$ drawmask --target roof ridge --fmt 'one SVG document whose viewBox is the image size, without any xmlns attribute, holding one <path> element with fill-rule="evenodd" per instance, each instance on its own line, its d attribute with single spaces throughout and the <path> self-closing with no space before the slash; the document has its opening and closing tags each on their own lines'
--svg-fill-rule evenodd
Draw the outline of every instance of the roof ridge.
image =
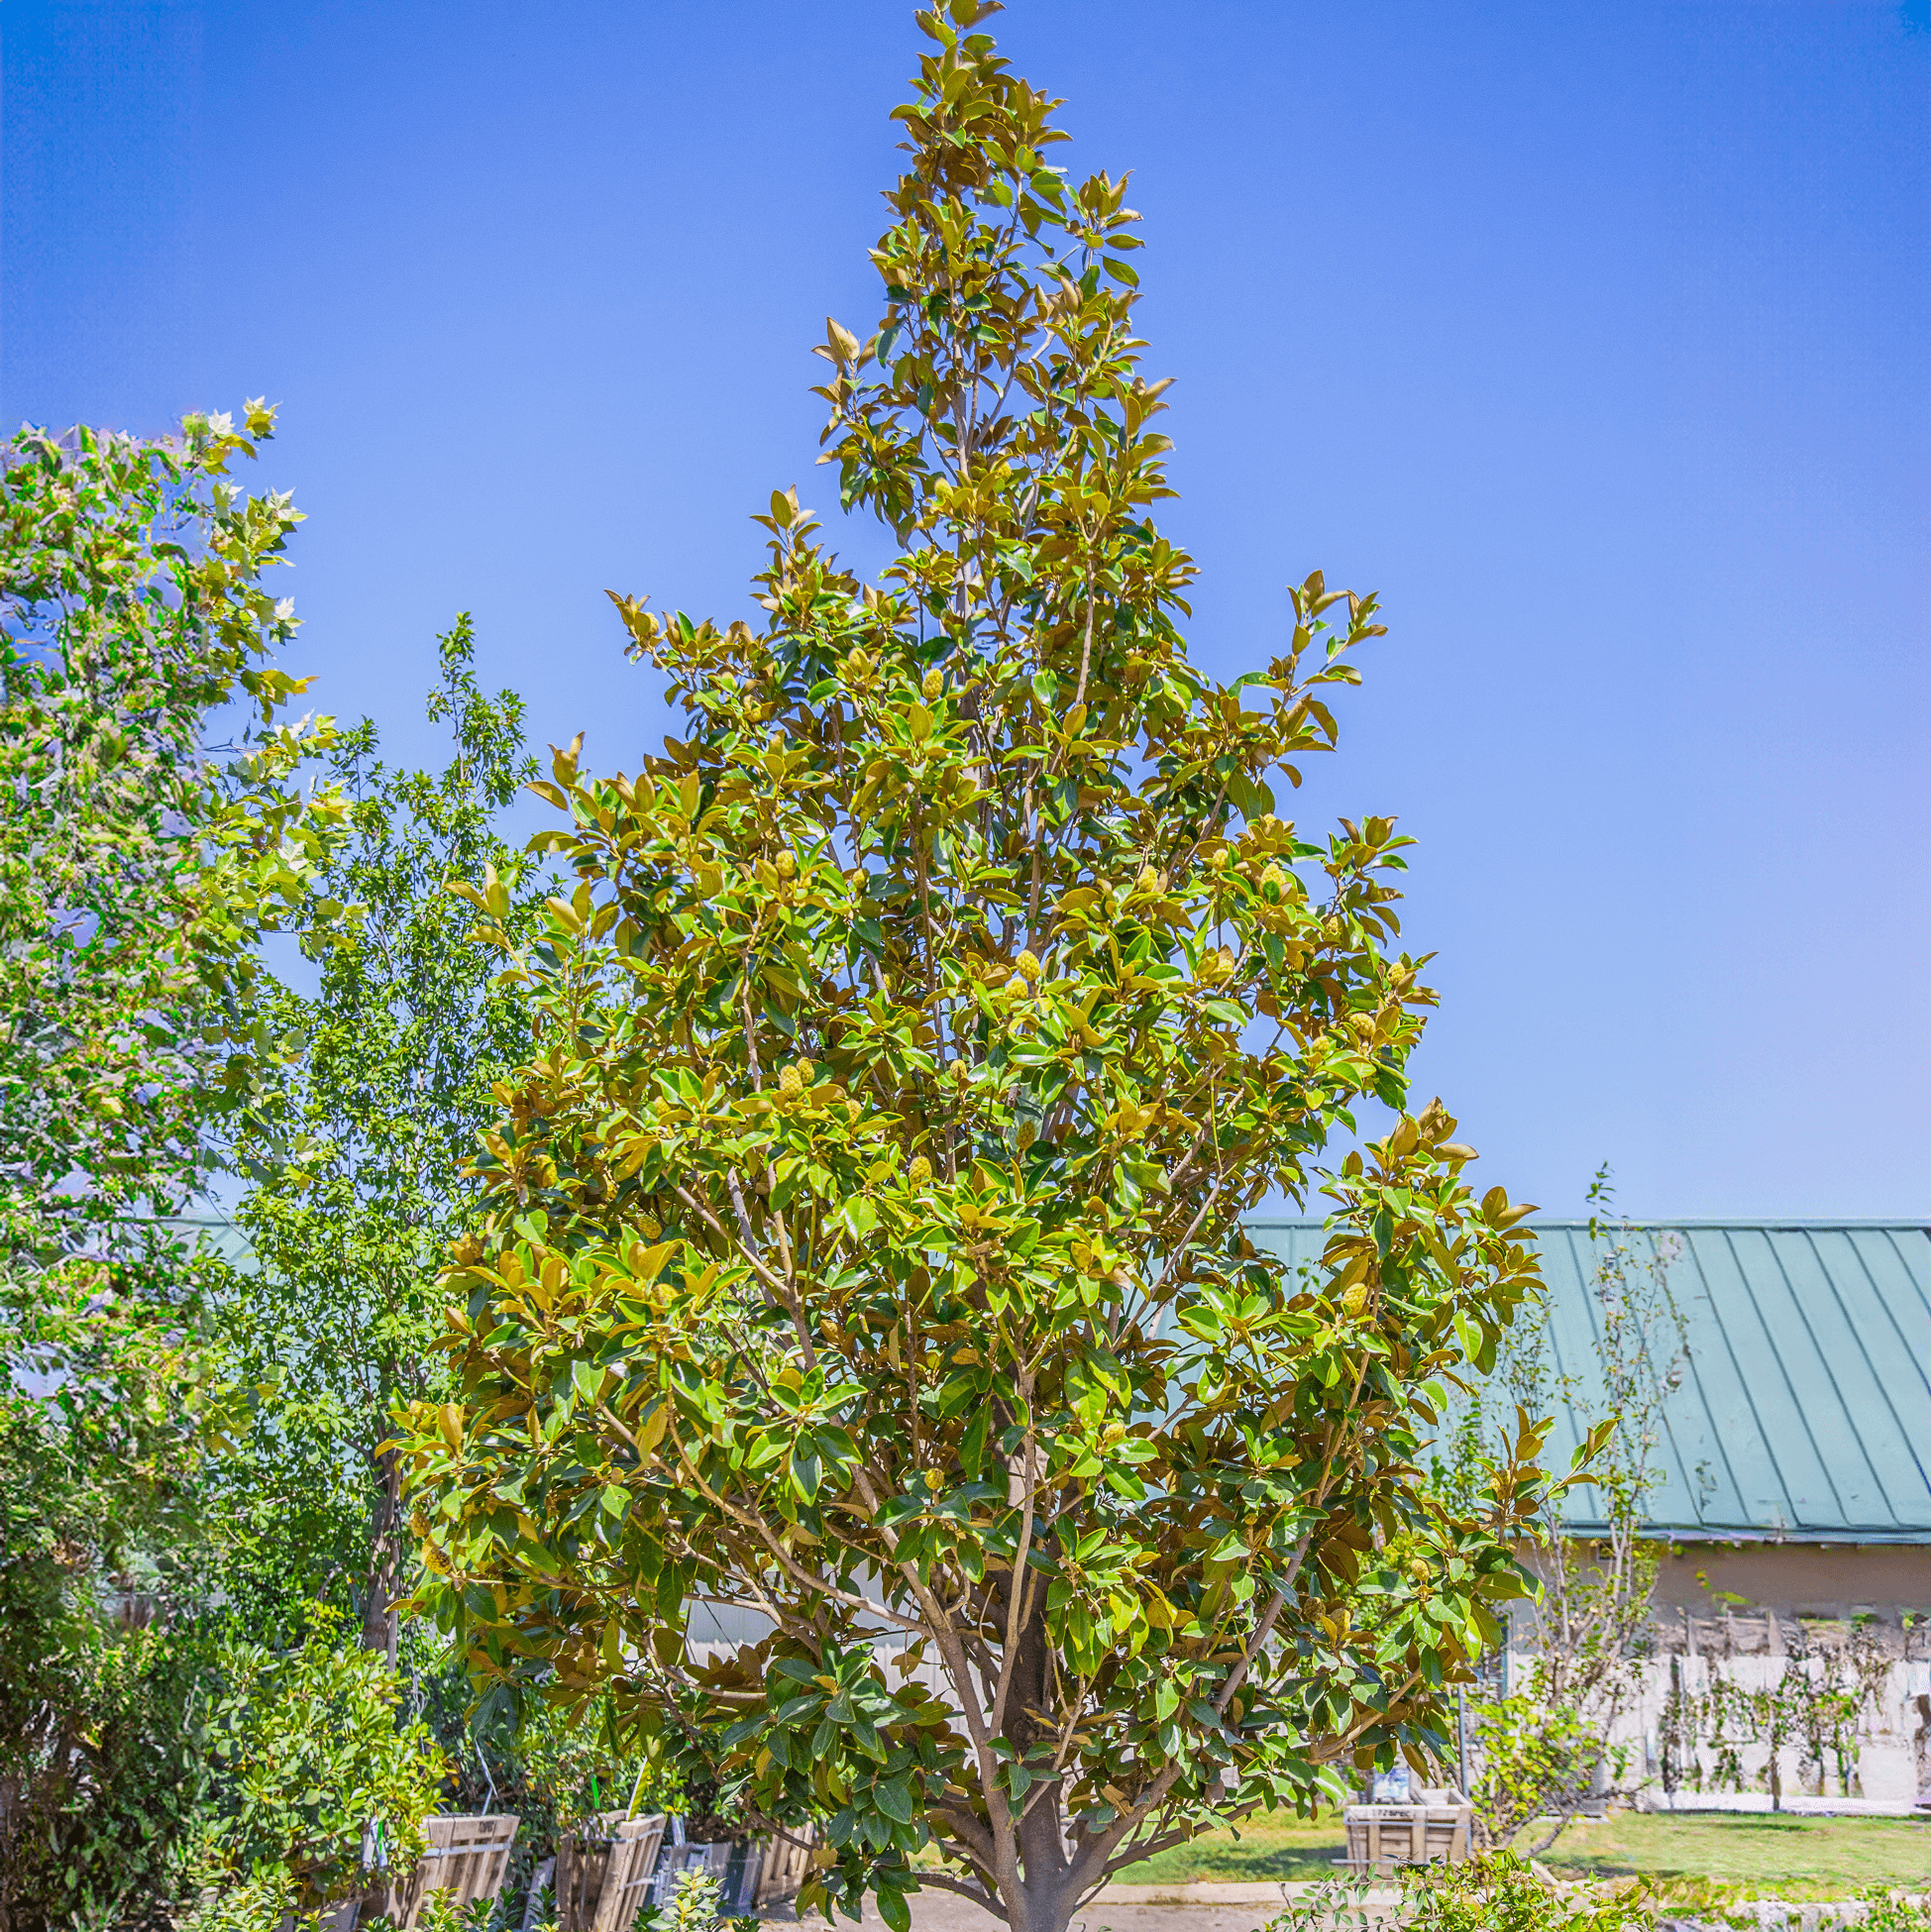
<svg viewBox="0 0 1931 1932">
<path fill-rule="evenodd" d="M 1898 1231 L 1931 1234 L 1931 1216 L 1906 1216 L 1876 1218 L 1841 1218 L 1741 1217 L 1699 1218 L 1604 1216 L 1596 1218 L 1603 1227 L 1663 1230 L 1738 1229 L 1798 1233 L 1815 1231 L 1870 1230 Z M 1311 1215 L 1295 1216 L 1244 1216 L 1242 1226 L 1261 1228 L 1320 1228 L 1328 1218 Z M 1537 1217 L 1518 1224 L 1525 1229 L 1585 1229 L 1591 1225 L 1589 1217 Z"/>
</svg>

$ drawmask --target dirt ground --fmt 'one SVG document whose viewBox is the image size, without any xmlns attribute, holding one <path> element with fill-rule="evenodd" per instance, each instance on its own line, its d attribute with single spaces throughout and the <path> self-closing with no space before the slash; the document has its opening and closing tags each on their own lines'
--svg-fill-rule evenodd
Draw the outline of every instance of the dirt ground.
<svg viewBox="0 0 1931 1932">
<path fill-rule="evenodd" d="M 1266 1904 L 1203 1906 L 1167 1906 L 1100 1901 L 1074 1920 L 1070 1932 L 1252 1932 L 1273 1914 Z M 912 1932 L 1002 1932 L 1001 1922 L 966 1899 L 927 1891 L 911 1899 Z"/>
<path fill-rule="evenodd" d="M 1074 1919 L 1070 1932 L 1256 1932 L 1280 1907 L 1264 1903 L 1198 1905 L 1158 1905 L 1101 1900 Z M 1002 1922 L 963 1897 L 927 1889 L 911 1897 L 912 1932 L 1003 1932 Z M 874 1909 L 868 1902 L 864 1924 L 869 1929 L 883 1926 Z M 814 1915 L 806 1922 L 813 1932 L 823 1932 L 823 1922 Z M 780 1908 L 769 1916 L 792 1919 L 789 1908 Z"/>
</svg>

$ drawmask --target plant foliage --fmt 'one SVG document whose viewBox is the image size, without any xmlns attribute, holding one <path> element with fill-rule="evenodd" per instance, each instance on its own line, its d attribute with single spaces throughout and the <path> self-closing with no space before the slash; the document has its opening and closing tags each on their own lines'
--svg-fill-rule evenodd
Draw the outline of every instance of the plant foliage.
<svg viewBox="0 0 1931 1932">
<path fill-rule="evenodd" d="M 167 1895 L 206 1790 L 195 1694 L 206 1669 L 207 1559 L 216 1538 L 202 1479 L 235 1417 L 213 1318 L 213 1262 L 169 1219 L 209 1174 L 216 1123 L 257 1090 L 272 1047 L 250 1005 L 256 937 L 281 919 L 334 831 L 333 800 L 299 796 L 291 777 L 328 733 L 276 721 L 302 686 L 269 660 L 296 628 L 291 607 L 264 585 L 299 518 L 286 495 L 246 493 L 229 471 L 272 432 L 273 412 L 253 402 L 241 430 L 226 416 L 189 416 L 176 439 L 24 430 L 0 451 L 0 1926 L 131 1922 Z M 244 713 L 233 743 L 219 743 L 227 706 Z"/>
<path fill-rule="evenodd" d="M 1443 1692 L 1500 1631 L 1492 1605 L 1523 1587 L 1508 1540 L 1545 1491 L 1527 1421 L 1470 1509 L 1435 1509 L 1415 1467 L 1454 1372 L 1493 1353 L 1535 1271 L 1503 1189 L 1473 1200 L 1445 1109 L 1408 1110 L 1405 1069 L 1433 996 L 1396 935 L 1401 839 L 1383 816 L 1314 839 L 1277 815 L 1275 788 L 1337 739 L 1328 699 L 1380 629 L 1373 598 L 1302 583 L 1279 655 L 1226 689 L 1190 665 L 1179 628 L 1195 567 L 1151 522 L 1166 484 L 1161 389 L 1138 373 L 1136 239 L 1124 181 L 1052 167 L 1054 102 L 1012 73 L 964 0 L 918 19 L 930 48 L 899 119 L 910 158 L 875 252 L 886 310 L 869 338 L 827 325 L 826 441 L 845 506 L 879 514 L 902 547 L 875 585 L 840 568 L 792 490 L 771 496 L 760 629 L 664 617 L 617 597 L 634 652 L 668 675 L 687 730 L 633 776 L 590 776 L 573 747 L 539 790 L 569 820 L 544 840 L 577 874 L 533 948 L 514 948 L 500 884 L 474 895 L 533 1018 L 531 1062 L 503 1087 L 482 1166 L 492 1213 L 449 1281 L 458 1399 L 414 1409 L 409 1443 L 435 1604 L 485 1675 L 544 1677 L 565 1698 L 612 1685 L 641 1724 L 724 1724 L 725 1772 L 764 1818 L 821 1823 L 820 1868 L 800 1900 L 856 1907 L 867 1888 L 903 1932 L 908 1889 L 949 1885 L 1030 1932 L 1054 1932 L 1111 1872 L 1212 1825 L 1313 1800 L 1334 1767 L 1443 1752 Z M 1336 1211 L 1322 1264 L 1297 1276 L 1245 1240 L 1239 1217 L 1275 1189 L 1302 1201 L 1321 1185 Z M 1392 1129 L 1325 1175 L 1317 1162 L 1363 1099 L 1395 1111 Z M 717 1647 L 714 1612 L 769 1634 Z"/>
<path fill-rule="evenodd" d="M 1666 1404 L 1690 1360 L 1686 1325 L 1667 1281 L 1678 1237 L 1646 1230 L 1614 1215 L 1614 1188 L 1605 1163 L 1589 1186 L 1597 1387 L 1554 1369 L 1546 1322 L 1521 1323 L 1503 1344 L 1498 1380 L 1518 1407 L 1546 1415 L 1559 1402 L 1581 1418 L 1595 1414 L 1598 1450 L 1577 1488 L 1546 1499 L 1533 1519 L 1531 1562 L 1539 1587 L 1521 1613 L 1529 1658 L 1524 1684 L 1511 1695 L 1485 1680 L 1473 1721 L 1480 1767 L 1470 1793 L 1484 1841 L 1505 1846 L 1532 1825 L 1542 1833 L 1533 1850 L 1546 1853 L 1587 1799 L 1627 1783 L 1629 1748 L 1611 1742 L 1620 1715 L 1635 1697 L 1657 1647 L 1652 1605 L 1660 1555 L 1646 1534 L 1648 1500 L 1661 1478 L 1656 1458 Z M 1468 1461 L 1466 1475 L 1448 1474 L 1448 1486 L 1481 1477 L 1481 1434 L 1507 1428 L 1477 1394 L 1464 1404 L 1457 1432 Z M 1584 1535 L 1570 1518 L 1573 1498 L 1594 1518 Z M 1665 1762 L 1664 1784 L 1673 1789 L 1674 1769 Z"/>
<path fill-rule="evenodd" d="M 527 1028 L 513 1003 L 492 987 L 494 955 L 469 937 L 475 918 L 451 884 L 494 873 L 515 896 L 508 923 L 520 932 L 543 892 L 539 872 L 512 853 L 497 828 L 500 814 L 535 769 L 522 746 L 520 698 L 482 691 L 473 672 L 473 630 L 467 614 L 439 641 L 440 673 L 427 712 L 455 741 L 442 771 L 398 769 L 381 762 L 371 722 L 339 733 L 329 774 L 343 802 L 346 834 L 315 865 L 308 896 L 287 919 L 317 982 L 311 995 L 264 972 L 256 1011 L 287 1051 L 257 1105 L 244 1116 L 230 1155 L 252 1183 L 238 1213 L 258 1266 L 237 1288 L 233 1330 L 252 1378 L 267 1391 L 245 1480 L 281 1516 L 299 1508 L 306 1572 L 286 1580 L 314 1592 L 346 1574 L 362 1607 L 366 1641 L 395 1659 L 408 1540 L 396 1508 L 396 1462 L 383 1451 L 392 1404 L 438 1391 L 441 1296 L 435 1280 L 471 1200 L 462 1173 L 490 1115 L 490 1086 L 527 1047 Z"/>
<path fill-rule="evenodd" d="M 213 1842 L 216 1884 L 252 1897 L 265 1889 L 301 1913 L 361 1891 L 374 1854 L 398 1871 L 407 1871 L 426 1849 L 423 1825 L 449 1770 L 421 1720 L 397 1721 L 403 1683 L 385 1660 L 350 1639 L 331 1612 L 319 1609 L 307 1641 L 281 1656 L 248 1644 L 232 1645 L 223 1659 L 227 1692 L 216 1716 L 217 1755 L 225 1761 L 229 1803 Z"/>
<path fill-rule="evenodd" d="M 205 1177 L 212 1155 L 205 1125 L 249 1092 L 263 1040 L 246 1004 L 255 935 L 295 899 L 329 826 L 328 801 L 302 802 L 286 781 L 319 736 L 274 719 L 304 685 L 268 661 L 297 621 L 262 583 L 300 518 L 286 494 L 248 495 L 229 477 L 229 463 L 272 433 L 273 412 L 257 401 L 238 432 L 227 416 L 188 416 L 178 439 L 141 439 L 80 429 L 61 439 L 26 428 L 0 452 L 0 1265 L 15 1273 L 101 1238 L 105 1227 L 176 1205 Z M 258 722 L 225 763 L 208 744 L 211 713 L 237 699 L 251 706 Z"/>
<path fill-rule="evenodd" d="M 1397 1920 L 1409 1932 L 1655 1932 L 1657 1916 L 1649 1887 L 1642 1881 L 1605 1886 L 1555 1881 L 1547 1873 L 1506 1851 L 1494 1851 L 1463 1864 L 1408 1868 L 1399 1873 L 1402 1896 Z M 1363 1879 L 1338 1879 L 1310 1889 L 1266 1925 L 1261 1932 L 1376 1932 L 1397 1919 L 1369 1896 L 1370 1885 Z"/>
</svg>

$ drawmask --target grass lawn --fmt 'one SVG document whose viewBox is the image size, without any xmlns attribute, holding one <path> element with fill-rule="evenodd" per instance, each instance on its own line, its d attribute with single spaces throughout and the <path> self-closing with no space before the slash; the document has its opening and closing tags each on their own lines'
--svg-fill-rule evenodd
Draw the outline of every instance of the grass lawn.
<svg viewBox="0 0 1931 1932">
<path fill-rule="evenodd" d="M 1313 1822 L 1295 1818 L 1254 1820 L 1239 1828 L 1237 1842 L 1233 1832 L 1216 1832 L 1160 1854 L 1118 1875 L 1117 1883 L 1165 1883 L 1204 1880 L 1254 1880 L 1330 1878 L 1338 1875 L 1335 1861 L 1345 1857 L 1345 1832 L 1338 1815 L 1331 1814 Z"/>
<path fill-rule="evenodd" d="M 1547 1856 L 1547 1864 L 1561 1876 L 1599 1878 L 1646 1874 L 1662 1878 L 1707 1880 L 1740 1887 L 1739 1896 L 1781 1896 L 1795 1901 L 1847 1897 L 1863 1886 L 1881 1883 L 1919 1888 L 1931 1883 L 1931 1826 L 1911 1819 L 1854 1818 L 1803 1818 L 1769 1814 L 1687 1817 L 1623 1812 L 1594 1823 L 1573 1824 Z"/>
<path fill-rule="evenodd" d="M 1599 1822 L 1571 1824 L 1546 1861 L 1561 1877 L 1607 1878 L 1648 1875 L 1660 1879 L 1737 1888 L 1738 1896 L 1781 1896 L 1795 1901 L 1846 1897 L 1870 1883 L 1931 1886 L 1931 1825 L 1912 1820 L 1797 1818 L 1765 1814 L 1677 1817 L 1620 1812 Z M 1334 1876 L 1345 1839 L 1338 1817 L 1318 1820 L 1257 1820 L 1234 1835 L 1216 1832 L 1118 1875 L 1122 1883 L 1322 1878 Z"/>
</svg>

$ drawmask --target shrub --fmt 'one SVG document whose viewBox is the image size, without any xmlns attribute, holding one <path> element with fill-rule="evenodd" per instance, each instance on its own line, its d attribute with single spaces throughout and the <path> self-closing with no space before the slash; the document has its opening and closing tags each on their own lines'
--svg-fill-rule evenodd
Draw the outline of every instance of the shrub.
<svg viewBox="0 0 1931 1932">
<path fill-rule="evenodd" d="M 1656 1918 L 1645 1891 L 1636 1887 L 1599 1888 L 1560 1884 L 1513 1854 L 1497 1851 L 1461 1865 L 1439 1865 L 1402 1872 L 1399 1921 L 1407 1932 L 1654 1932 Z M 1267 1923 L 1261 1932 L 1371 1932 L 1388 1924 L 1388 1912 L 1369 1901 L 1370 1880 L 1339 1879 L 1312 1889 Z"/>
<path fill-rule="evenodd" d="M 347 1897 L 361 1885 L 366 1850 L 380 1850 L 391 1867 L 405 1868 L 425 1850 L 423 1820 L 433 1806 L 449 1767 L 420 1719 L 397 1725 L 400 1679 L 380 1656 L 341 1638 L 339 1612 L 318 1612 L 309 1640 L 280 1658 L 251 1644 L 231 1646 L 225 1657 L 229 1690 L 218 1716 L 216 1754 L 232 1777 L 226 1816 L 212 1834 L 209 1849 L 216 1887 L 272 1888 L 282 1874 L 292 1906 L 305 1910 Z"/>
</svg>

